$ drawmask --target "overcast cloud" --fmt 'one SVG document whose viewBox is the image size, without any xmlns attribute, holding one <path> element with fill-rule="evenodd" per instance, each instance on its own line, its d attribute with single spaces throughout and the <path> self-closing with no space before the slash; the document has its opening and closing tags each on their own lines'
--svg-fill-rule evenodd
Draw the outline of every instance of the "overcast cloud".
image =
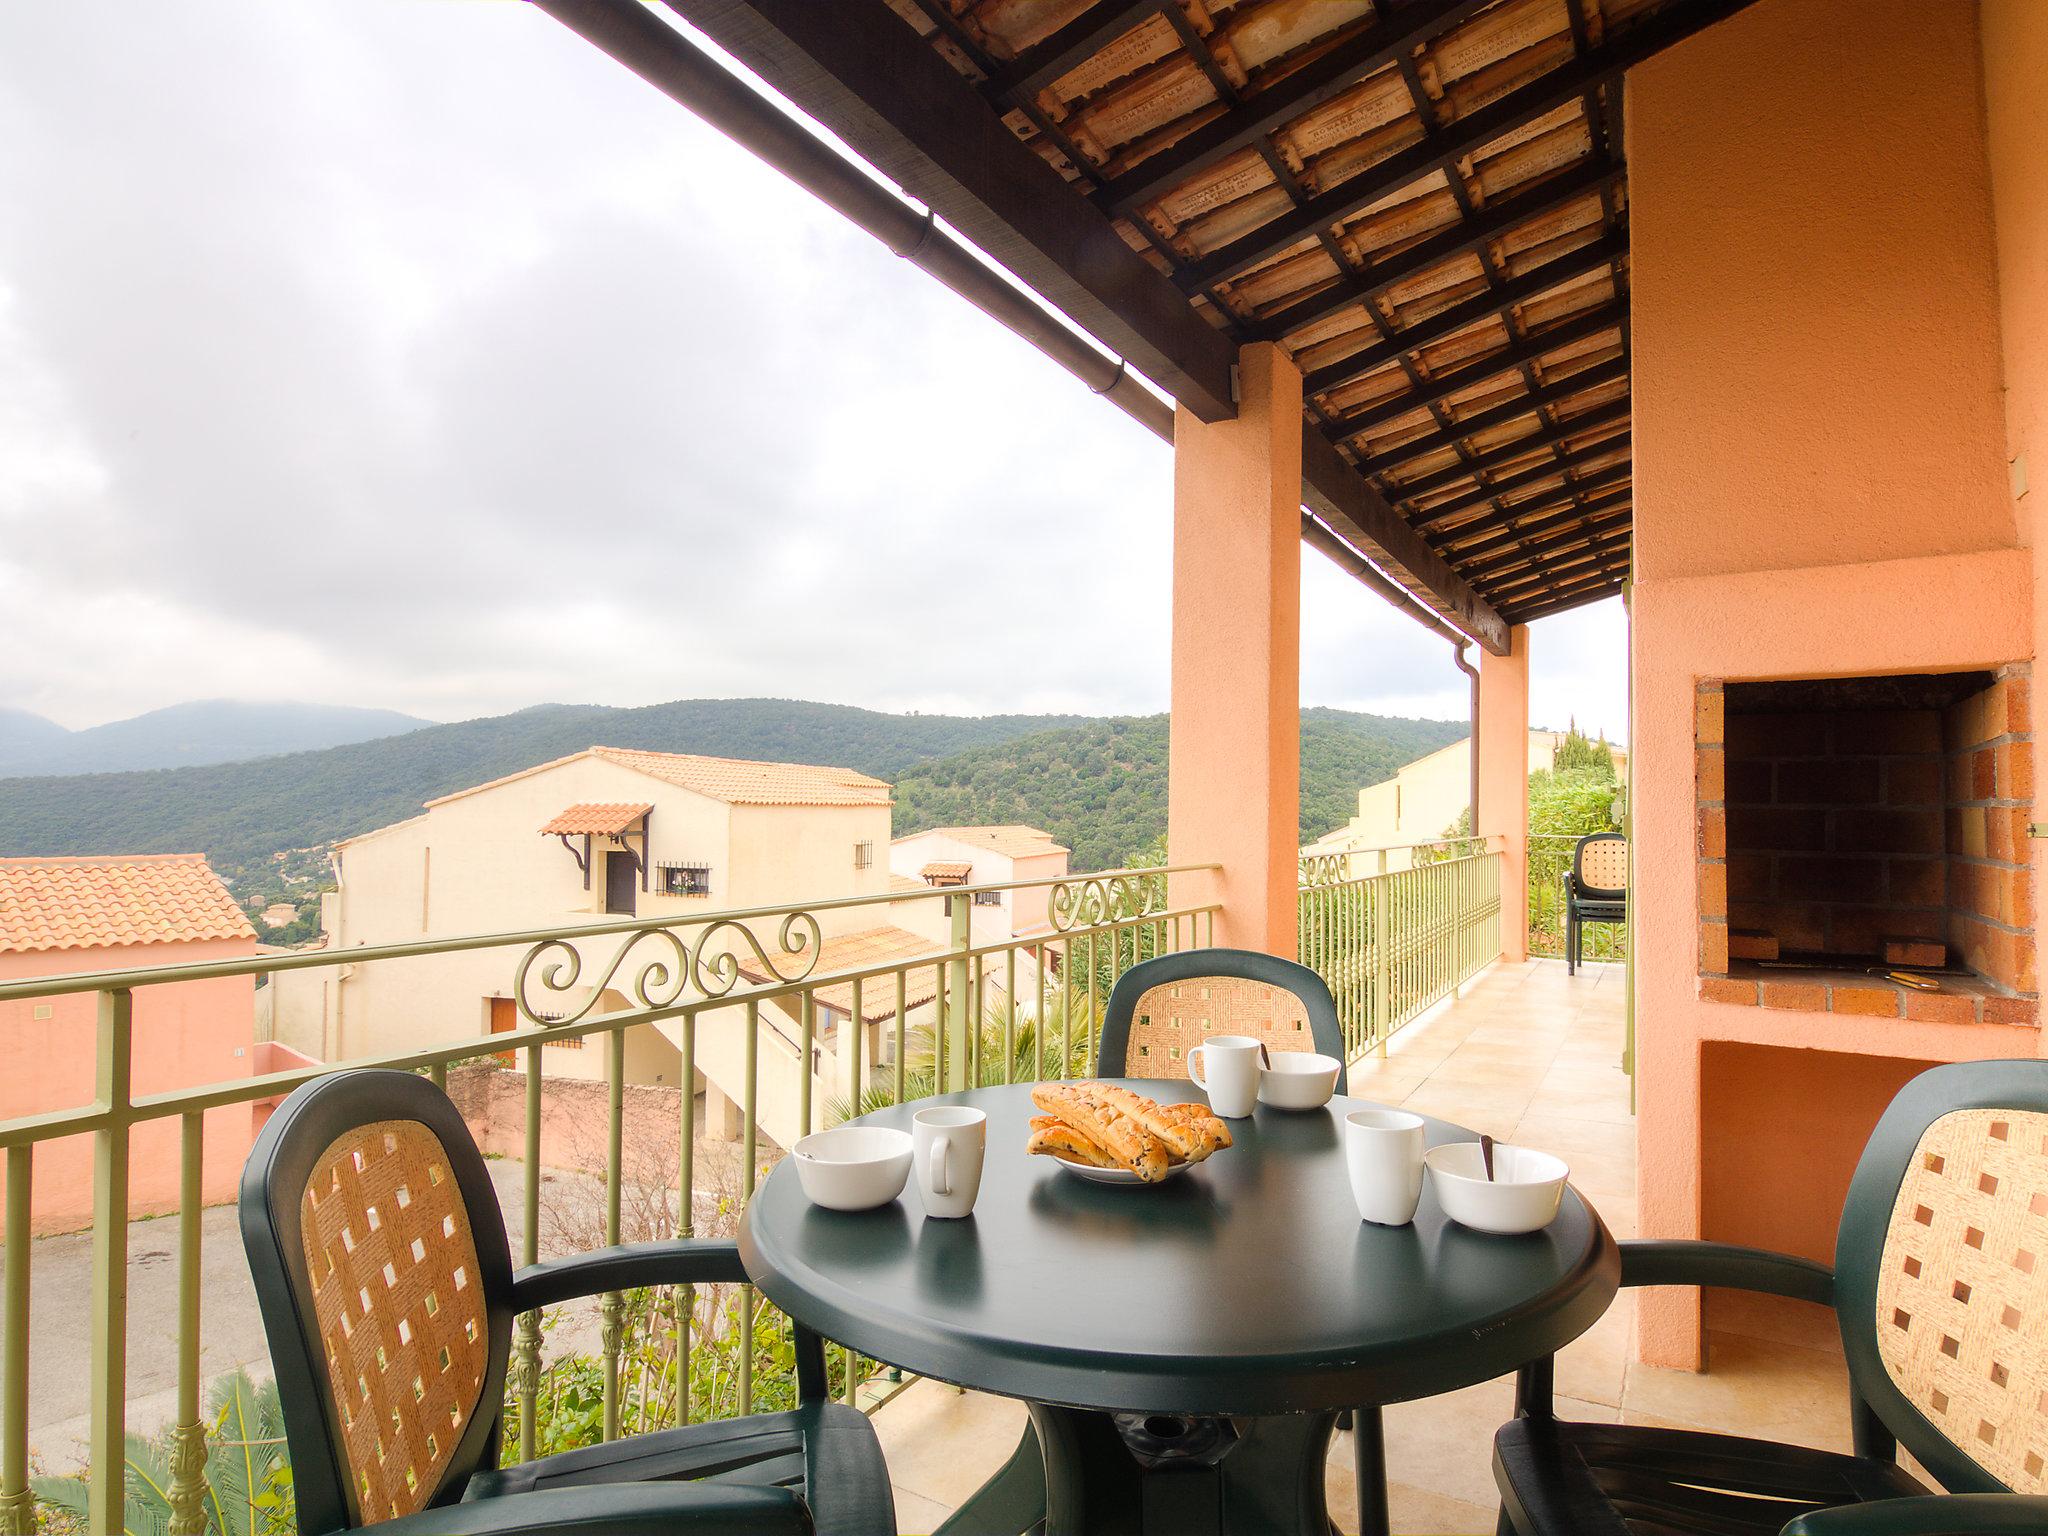
<svg viewBox="0 0 2048 1536">
<path fill-rule="evenodd" d="M 79 727 L 185 699 L 224 696 L 378 705 L 449 720 L 552 700 L 622 704 L 753 693 L 952 712 L 1159 710 L 1167 699 L 1170 454 L 1051 364 L 537 11 L 509 3 L 66 2 L 0 9 L 0 613 L 0 700 Z M 1304 566 L 1305 702 L 1461 718 L 1467 699 L 1446 647 L 1310 553 Z M 1621 611 L 1611 602 L 1537 627 L 1535 716 L 1622 732 Z"/>
</svg>

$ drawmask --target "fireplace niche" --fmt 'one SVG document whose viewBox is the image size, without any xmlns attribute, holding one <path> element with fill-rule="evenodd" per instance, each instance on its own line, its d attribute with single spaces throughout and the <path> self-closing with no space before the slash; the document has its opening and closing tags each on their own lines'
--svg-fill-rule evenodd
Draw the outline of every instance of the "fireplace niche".
<svg viewBox="0 0 2048 1536">
<path fill-rule="evenodd" d="M 2034 1023 L 2036 1016 L 2029 826 L 2032 796 L 2028 665 L 1972 672 L 1700 684 L 1696 717 L 1701 992 L 1709 999 L 1773 1007 L 1952 1022 Z M 1888 973 L 1907 973 L 1934 984 L 1931 991 L 1892 980 Z"/>
</svg>

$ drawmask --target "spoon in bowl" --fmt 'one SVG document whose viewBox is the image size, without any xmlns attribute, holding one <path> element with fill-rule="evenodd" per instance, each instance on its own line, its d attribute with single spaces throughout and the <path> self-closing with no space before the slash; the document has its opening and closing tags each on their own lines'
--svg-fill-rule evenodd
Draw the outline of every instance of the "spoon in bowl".
<svg viewBox="0 0 2048 1536">
<path fill-rule="evenodd" d="M 1488 1134 L 1482 1133 L 1480 1144 L 1486 1179 L 1490 1183 L 1495 1181 L 1494 1155 L 1494 1139 Z"/>
</svg>

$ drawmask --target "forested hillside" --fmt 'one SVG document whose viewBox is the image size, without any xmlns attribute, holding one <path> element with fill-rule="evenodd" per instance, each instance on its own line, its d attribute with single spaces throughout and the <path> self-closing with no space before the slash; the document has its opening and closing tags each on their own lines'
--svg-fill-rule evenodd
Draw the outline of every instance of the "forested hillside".
<svg viewBox="0 0 2048 1536">
<path fill-rule="evenodd" d="M 833 705 L 777 700 L 698 700 L 635 709 L 547 706 L 324 750 L 214 766 L 127 773 L 0 779 L 0 854 L 203 851 L 228 874 L 265 866 L 275 851 L 323 844 L 416 815 L 424 801 L 597 744 L 845 766 L 898 784 L 897 834 L 939 824 L 1026 821 L 1046 827 L 1074 850 L 1075 868 L 1108 867 L 1143 851 L 1165 831 L 1167 717 L 894 715 Z M 1302 830 L 1313 838 L 1352 814 L 1358 788 L 1465 734 L 1464 723 L 1397 719 L 1318 709 L 1304 712 Z"/>
<path fill-rule="evenodd" d="M 1166 831 L 1167 716 L 1095 719 L 1067 729 L 1042 732 L 919 765 L 897 777 L 897 835 L 939 825 L 1023 822 L 1043 827 L 1072 849 L 1076 869 L 1114 867 L 1148 850 Z M 1303 711 L 1300 834 L 1308 842 L 1353 816 L 1359 788 L 1390 778 L 1400 766 L 1467 735 L 1464 722 L 1392 718 L 1328 709 Z"/>
</svg>

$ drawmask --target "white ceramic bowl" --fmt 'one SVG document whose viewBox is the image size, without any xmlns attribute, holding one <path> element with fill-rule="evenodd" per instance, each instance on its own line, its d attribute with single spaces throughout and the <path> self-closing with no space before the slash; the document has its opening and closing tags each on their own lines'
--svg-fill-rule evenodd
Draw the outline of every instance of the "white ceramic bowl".
<svg viewBox="0 0 2048 1536">
<path fill-rule="evenodd" d="M 791 1148 L 800 1183 L 810 1201 L 840 1211 L 866 1211 L 894 1201 L 904 1189 L 913 1160 L 913 1139 L 908 1133 L 883 1127 L 843 1126 L 805 1136 Z"/>
<path fill-rule="evenodd" d="M 1503 1142 L 1493 1145 L 1495 1180 L 1488 1182 L 1478 1141 L 1444 1144 L 1428 1150 L 1424 1160 L 1444 1212 L 1463 1225 L 1492 1234 L 1521 1234 L 1541 1230 L 1555 1218 L 1569 1173 L 1568 1165 L 1556 1156 Z"/>
<path fill-rule="evenodd" d="M 1324 1106 L 1333 1095 L 1341 1064 L 1334 1057 L 1310 1052 L 1276 1051 L 1271 1053 L 1270 1064 L 1260 1069 L 1259 1100 L 1268 1106 L 1290 1110 L 1312 1110 Z"/>
</svg>

